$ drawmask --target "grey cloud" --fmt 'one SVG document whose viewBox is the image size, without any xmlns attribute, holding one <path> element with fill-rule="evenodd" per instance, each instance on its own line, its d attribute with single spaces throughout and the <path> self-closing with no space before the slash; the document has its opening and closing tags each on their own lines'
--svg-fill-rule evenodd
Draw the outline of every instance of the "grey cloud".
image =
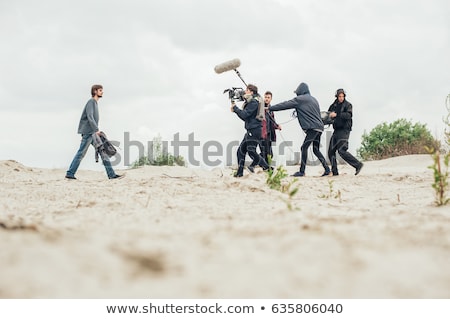
<svg viewBox="0 0 450 319">
<path fill-rule="evenodd" d="M 101 126 L 115 136 L 126 130 L 172 134 L 178 131 L 187 134 L 194 130 L 198 136 L 225 140 L 239 138 L 243 130 L 242 123 L 228 110 L 228 100 L 222 93 L 226 87 L 243 85 L 233 71 L 218 75 L 213 72 L 214 65 L 236 57 L 242 60 L 240 71 L 247 82 L 257 84 L 261 90 L 270 89 L 274 94 L 274 103 L 291 98 L 293 89 L 302 81 L 306 81 L 324 109 L 332 102 L 334 90 L 342 86 L 346 88 L 356 109 L 352 146 L 356 147 L 363 130 L 369 129 L 383 121 L 391 121 L 401 116 L 428 123 L 431 130 L 442 123 L 443 105 L 450 86 L 450 18 L 450 2 L 442 0 L 381 1 L 297 1 L 293 0 L 191 1 L 86 1 L 45 0 L 39 1 L 0 2 L 0 35 L 6 44 L 0 51 L 0 117 L 3 129 L 26 128 L 47 139 L 49 130 L 42 130 L 33 116 L 41 111 L 48 115 L 48 127 L 64 128 L 52 145 L 61 143 L 73 136 L 76 144 L 76 126 L 81 108 L 89 97 L 90 84 L 101 83 L 105 88 L 105 96 L 101 103 Z M 13 154 L 27 137 L 17 132 L 14 150 L 3 139 L 0 143 L 1 154 Z M 283 135 L 300 138 L 298 125 L 294 121 L 284 127 Z M 19 123 L 8 123 L 8 116 L 13 120 L 21 119 Z M 288 120 L 289 114 L 282 113 L 279 118 Z"/>
</svg>

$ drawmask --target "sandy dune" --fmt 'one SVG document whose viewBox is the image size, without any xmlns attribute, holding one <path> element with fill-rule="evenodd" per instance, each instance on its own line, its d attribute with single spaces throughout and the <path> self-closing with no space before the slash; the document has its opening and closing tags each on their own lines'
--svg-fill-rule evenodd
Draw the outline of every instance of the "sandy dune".
<svg viewBox="0 0 450 319">
<path fill-rule="evenodd" d="M 429 155 L 416 155 L 366 163 L 360 175 L 354 176 L 350 166 L 342 166 L 338 177 L 319 178 L 320 167 L 306 167 L 308 176 L 298 180 L 299 190 L 291 202 L 298 210 L 287 210 L 286 195 L 268 188 L 262 171 L 235 180 L 230 169 L 207 171 L 177 167 L 148 167 L 127 171 L 125 179 L 108 181 L 104 172 L 80 171 L 75 182 L 64 179 L 65 170 L 28 168 L 14 161 L 0 161 L 0 298 L 330 298 L 450 298 L 450 207 L 435 207 Z M 292 174 L 298 167 L 288 167 Z"/>
</svg>

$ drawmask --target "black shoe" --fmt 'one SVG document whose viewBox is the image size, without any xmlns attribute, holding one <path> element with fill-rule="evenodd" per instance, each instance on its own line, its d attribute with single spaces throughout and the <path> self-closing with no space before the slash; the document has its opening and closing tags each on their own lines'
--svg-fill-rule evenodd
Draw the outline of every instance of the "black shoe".
<svg viewBox="0 0 450 319">
<path fill-rule="evenodd" d="M 76 180 L 76 177 L 68 175 L 66 175 L 65 178 L 67 179 Z"/>
<path fill-rule="evenodd" d="M 329 171 L 325 171 L 321 176 L 321 177 L 325 177 L 330 175 L 331 173 L 331 171 L 327 170 Z"/>
<path fill-rule="evenodd" d="M 233 176 L 237 178 L 243 177 L 243 174 L 241 173 L 235 173 Z"/>
<path fill-rule="evenodd" d="M 301 177 L 305 176 L 305 173 L 303 172 L 297 172 L 295 173 L 291 176 L 297 177 Z"/>
<path fill-rule="evenodd" d="M 363 167 L 364 166 L 362 162 L 360 165 L 356 170 L 355 175 L 358 175 Z"/>
<path fill-rule="evenodd" d="M 254 168 L 254 166 L 248 166 L 247 168 L 251 173 L 255 173 Z"/>
<path fill-rule="evenodd" d="M 124 177 L 124 175 L 118 175 L 116 174 L 115 176 L 108 178 L 111 179 L 120 179 Z"/>
<path fill-rule="evenodd" d="M 269 170 L 272 171 L 274 170 L 274 167 L 268 166 L 262 169 L 265 171 Z"/>
<path fill-rule="evenodd" d="M 336 173 L 331 174 L 334 176 L 339 176 L 339 173 L 336 172 Z"/>
</svg>

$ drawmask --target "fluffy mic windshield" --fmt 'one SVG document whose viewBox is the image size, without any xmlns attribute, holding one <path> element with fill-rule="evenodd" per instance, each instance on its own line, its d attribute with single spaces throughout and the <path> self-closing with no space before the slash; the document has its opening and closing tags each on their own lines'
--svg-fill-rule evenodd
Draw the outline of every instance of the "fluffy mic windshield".
<svg viewBox="0 0 450 319">
<path fill-rule="evenodd" d="M 231 60 L 220 64 L 215 66 L 214 71 L 218 74 L 231 70 L 234 70 L 239 67 L 241 63 L 239 59 L 236 58 L 236 59 Z"/>
</svg>

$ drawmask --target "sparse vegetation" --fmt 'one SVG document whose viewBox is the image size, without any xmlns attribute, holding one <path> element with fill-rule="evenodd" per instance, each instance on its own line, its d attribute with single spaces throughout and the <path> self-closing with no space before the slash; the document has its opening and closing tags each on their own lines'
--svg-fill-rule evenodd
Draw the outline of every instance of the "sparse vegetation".
<svg viewBox="0 0 450 319">
<path fill-rule="evenodd" d="M 329 187 L 328 190 L 328 194 L 323 194 L 319 196 L 319 198 L 328 199 L 332 198 L 339 199 L 340 202 L 342 199 L 340 190 L 335 191 L 333 186 L 334 180 L 328 180 Z"/>
<path fill-rule="evenodd" d="M 286 170 L 283 166 L 279 166 L 276 170 L 271 170 L 270 168 L 267 172 L 267 177 L 266 182 L 271 189 L 275 189 L 281 191 L 282 191 L 282 182 L 284 178 L 288 176 L 288 174 Z"/>
<path fill-rule="evenodd" d="M 362 137 L 361 147 L 357 151 L 358 156 L 365 160 L 378 160 L 397 156 L 413 154 L 427 154 L 426 147 L 437 150 L 440 149 L 440 143 L 431 134 L 424 124 L 417 123 L 413 124 L 405 119 L 399 119 L 390 124 L 384 123 L 377 126 L 368 133 L 364 133 Z"/>
<path fill-rule="evenodd" d="M 447 147 L 450 147 L 450 93 L 447 97 L 446 101 L 447 115 L 444 120 L 444 123 L 446 124 L 445 133 L 444 131 L 445 137 L 445 141 L 447 145 Z"/>
<path fill-rule="evenodd" d="M 293 209 L 299 210 L 299 208 L 292 205 L 292 200 L 294 195 L 299 191 L 299 187 L 295 186 L 295 184 L 297 181 L 297 179 L 295 177 L 293 180 L 286 184 L 282 186 L 282 192 L 288 195 L 288 199 L 286 200 L 284 200 L 287 206 L 287 207 L 290 211 L 295 210 Z"/>
<path fill-rule="evenodd" d="M 431 148 L 427 148 L 427 150 L 433 158 L 433 164 L 428 167 L 433 170 L 434 181 L 432 186 L 435 191 L 435 202 L 437 206 L 442 206 L 448 204 L 450 200 L 447 196 L 449 185 L 448 181 L 449 171 L 450 154 L 449 150 L 443 154 L 438 150 Z M 443 119 L 446 126 L 444 133 L 445 135 L 445 142 L 448 148 L 450 145 L 450 93 L 446 100 L 447 116 Z"/>
<path fill-rule="evenodd" d="M 288 175 L 287 171 L 283 166 L 279 166 L 276 170 L 269 169 L 267 172 L 267 177 L 266 182 L 270 188 L 278 190 L 283 193 L 288 195 L 288 199 L 284 200 L 289 210 L 293 210 L 294 208 L 292 204 L 292 199 L 294 195 L 299 191 L 299 187 L 295 185 L 298 179 L 294 178 L 291 182 L 286 182 L 285 179 Z"/>
<path fill-rule="evenodd" d="M 450 153 L 445 154 L 442 161 L 443 165 L 442 166 L 441 160 L 441 156 L 440 152 L 429 149 L 431 155 L 433 159 L 433 164 L 428 167 L 433 170 L 434 177 L 434 181 L 432 186 L 435 191 L 436 198 L 435 202 L 437 206 L 442 206 L 447 204 L 450 202 L 450 198 L 447 198 L 448 184 Z"/>
</svg>

